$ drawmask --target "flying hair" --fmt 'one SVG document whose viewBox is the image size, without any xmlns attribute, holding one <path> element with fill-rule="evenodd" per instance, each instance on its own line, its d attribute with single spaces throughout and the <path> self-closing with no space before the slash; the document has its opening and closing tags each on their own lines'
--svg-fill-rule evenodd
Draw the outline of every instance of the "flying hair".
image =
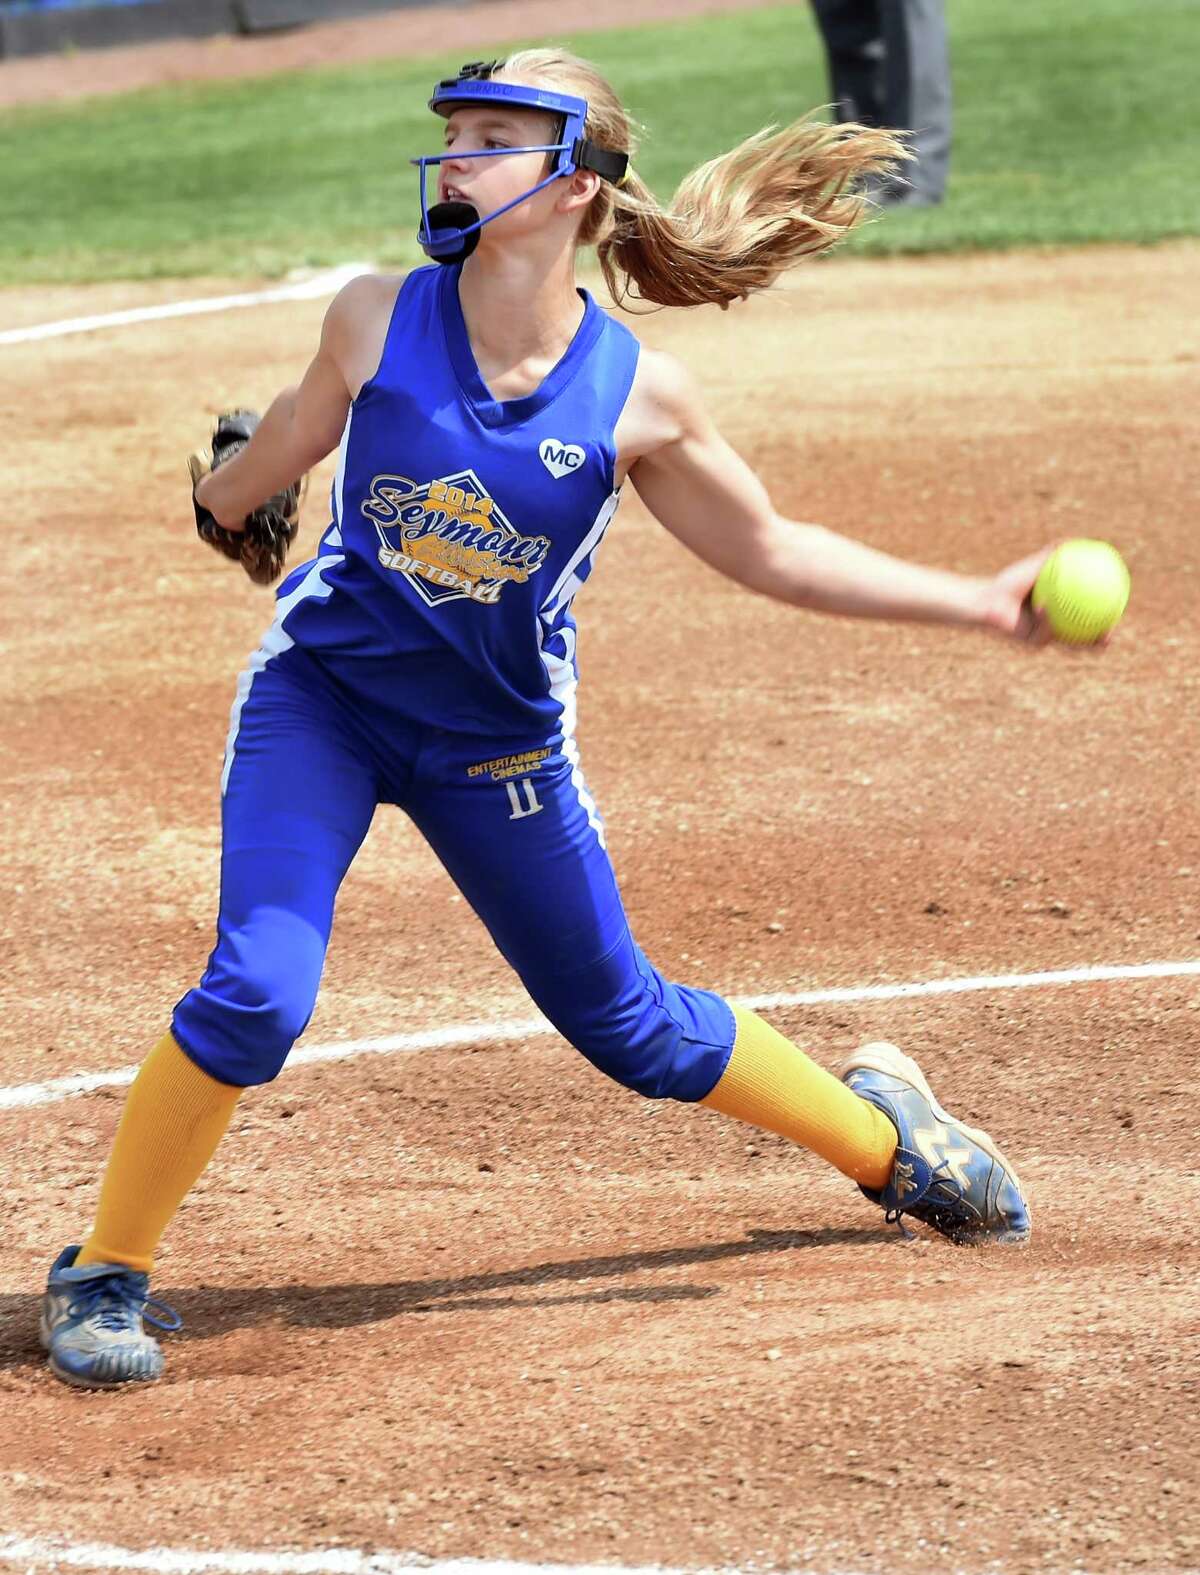
<svg viewBox="0 0 1200 1575">
<path fill-rule="evenodd" d="M 784 128 L 767 127 L 687 175 L 665 208 L 632 167 L 618 186 L 602 180 L 581 225 L 578 244 L 594 246 L 610 294 L 622 306 L 642 302 L 656 306 L 728 305 L 766 287 L 805 257 L 829 251 L 866 217 L 871 206 L 861 190 L 865 176 L 893 174 L 910 155 L 898 133 L 852 124 L 830 125 L 807 116 Z M 601 148 L 635 155 L 636 127 L 609 83 L 592 64 L 562 49 L 519 50 L 495 67 L 496 78 L 573 93 L 588 99 L 586 135 Z"/>
</svg>

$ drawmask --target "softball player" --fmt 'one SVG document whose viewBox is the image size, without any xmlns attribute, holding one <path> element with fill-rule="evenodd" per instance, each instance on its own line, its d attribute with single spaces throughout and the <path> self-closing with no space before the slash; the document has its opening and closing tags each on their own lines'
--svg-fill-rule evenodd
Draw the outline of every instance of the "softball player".
<svg viewBox="0 0 1200 1575">
<path fill-rule="evenodd" d="M 158 1378 L 164 1358 L 144 1324 L 177 1328 L 178 1317 L 147 1294 L 153 1255 L 165 1227 L 213 1153 L 244 1088 L 275 1078 L 314 1007 L 338 887 L 380 802 L 399 804 L 415 822 L 546 1016 L 600 1071 L 646 1096 L 695 1102 L 788 1136 L 825 1157 L 895 1219 L 910 1214 L 957 1242 L 1026 1239 L 1031 1223 L 1016 1175 L 989 1138 L 945 1113 L 914 1062 L 890 1044 L 863 1047 L 833 1077 L 754 1014 L 663 977 L 632 939 L 575 743 L 575 596 L 586 579 L 627 477 L 664 526 L 718 571 L 776 599 L 828 613 L 977 626 L 1033 642 L 1048 636 L 1025 602 L 1044 553 L 979 580 L 906 564 L 825 530 L 778 517 L 759 481 L 712 427 L 685 372 L 668 356 L 648 351 L 574 283 L 577 247 L 594 243 L 613 293 L 678 305 L 738 300 L 846 233 L 862 209 L 849 184 L 903 156 L 887 132 L 804 123 L 756 138 L 694 173 L 664 211 L 629 167 L 630 123 L 609 85 L 585 62 L 554 51 L 526 51 L 439 83 L 430 105 L 444 121 L 445 151 L 420 160 L 422 242 L 434 263 L 403 278 L 360 277 L 330 305 L 318 349 L 299 386 L 278 396 L 245 449 L 198 482 L 197 506 L 234 533 L 267 497 L 338 447 L 331 520 L 315 555 L 280 585 L 276 618 L 237 686 L 224 766 L 222 882 L 217 942 L 201 982 L 184 996 L 128 1094 L 91 1234 L 52 1265 L 41 1326 L 53 1373 L 67 1382 L 98 1388 Z"/>
</svg>

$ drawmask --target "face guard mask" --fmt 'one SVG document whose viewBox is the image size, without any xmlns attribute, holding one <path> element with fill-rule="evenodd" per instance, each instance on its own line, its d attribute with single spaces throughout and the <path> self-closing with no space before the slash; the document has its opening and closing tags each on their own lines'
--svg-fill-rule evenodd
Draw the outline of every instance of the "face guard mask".
<svg viewBox="0 0 1200 1575">
<path fill-rule="evenodd" d="M 481 227 L 541 191 L 558 179 L 570 177 L 579 169 L 591 170 L 615 184 L 626 175 L 628 155 L 598 148 L 583 135 L 589 103 L 581 97 L 491 80 L 497 61 L 464 64 L 456 77 L 439 82 L 428 107 L 445 117 L 463 105 L 532 109 L 559 117 L 559 141 L 549 144 L 461 153 L 448 152 L 409 160 L 420 170 L 421 224 L 417 237 L 426 254 L 442 264 L 456 263 L 470 255 L 477 246 Z M 427 207 L 426 170 L 449 160 L 498 157 L 532 152 L 553 154 L 549 173 L 536 185 L 482 220 L 474 206 L 462 201 L 441 202 Z"/>
</svg>

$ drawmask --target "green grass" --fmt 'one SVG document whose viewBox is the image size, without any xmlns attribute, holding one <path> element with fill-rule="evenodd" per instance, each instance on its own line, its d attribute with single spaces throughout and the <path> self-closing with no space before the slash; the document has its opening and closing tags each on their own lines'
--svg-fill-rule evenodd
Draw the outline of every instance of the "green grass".
<svg viewBox="0 0 1200 1575">
<path fill-rule="evenodd" d="M 415 262 L 416 174 L 406 159 L 438 146 L 438 128 L 424 106 L 432 81 L 456 64 L 458 55 L 169 89 L 0 114 L 0 283 L 197 275 L 259 276 L 359 257 L 393 265 Z M 1200 43 L 1200 6 L 1187 0 L 1041 0 L 1037 5 L 951 0 L 956 121 L 950 198 L 937 210 L 891 213 L 851 243 L 857 252 L 932 251 L 1105 241 L 1147 242 L 1200 233 L 1200 116 L 1193 69 Z M 789 120 L 828 97 L 822 50 L 807 7 L 791 4 L 758 12 L 581 36 L 567 41 L 601 64 L 649 133 L 637 166 L 660 194 L 668 195 L 684 171 L 768 122 Z"/>
</svg>

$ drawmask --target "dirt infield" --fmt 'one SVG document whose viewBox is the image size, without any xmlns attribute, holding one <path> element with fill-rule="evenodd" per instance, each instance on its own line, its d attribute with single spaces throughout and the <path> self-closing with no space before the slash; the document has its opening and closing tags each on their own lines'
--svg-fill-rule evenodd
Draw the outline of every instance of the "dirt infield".
<svg viewBox="0 0 1200 1575">
<path fill-rule="evenodd" d="M 233 1132 L 167 1238 L 157 1287 L 186 1317 L 163 1386 L 119 1398 L 71 1393 L 47 1378 L 35 1345 L 32 1295 L 52 1255 L 86 1226 L 120 1106 L 119 1089 L 0 1115 L 9 1213 L 0 1263 L 0 1530 L 131 1547 L 412 1550 L 424 1555 L 870 1572 L 1200 1570 L 1196 1445 L 1200 1181 L 1194 1159 L 1197 989 L 1172 979 L 786 1009 L 774 1020 L 830 1062 L 864 1037 L 892 1037 L 917 1054 L 950 1107 L 991 1127 L 1032 1192 L 1037 1239 L 1028 1251 L 965 1254 L 932 1239 L 905 1244 L 849 1185 L 785 1143 L 688 1108 L 648 1104 L 608 1084 L 553 1038 L 355 1060 L 298 1070 L 247 1098 Z M 675 976 L 742 994 L 1199 956 L 1200 819 L 1195 794 L 1197 349 L 1191 300 L 1200 246 L 813 267 L 747 308 L 643 319 L 638 332 L 692 364 L 726 433 L 760 470 L 782 509 L 924 559 L 982 571 L 1056 537 L 1096 533 L 1120 544 L 1135 576 L 1128 626 L 1103 658 L 1015 651 L 982 637 L 816 620 L 750 597 L 688 557 L 628 498 L 581 603 L 582 749 L 641 944 Z M 180 460 L 221 403 L 264 400 L 303 365 L 323 306 L 309 302 L 0 349 L 9 589 L 0 618 L 4 655 L 4 1086 L 137 1061 L 205 960 L 215 910 L 218 772 L 234 678 L 270 615 L 269 601 L 193 542 Z M 527 1015 L 529 1005 L 410 827 L 382 813 L 345 887 L 313 1042 Z M 0 301 L 0 326 L 130 303 L 133 286 Z M 301 545 L 311 548 L 323 523 L 320 485 L 310 491 Z"/>
</svg>

